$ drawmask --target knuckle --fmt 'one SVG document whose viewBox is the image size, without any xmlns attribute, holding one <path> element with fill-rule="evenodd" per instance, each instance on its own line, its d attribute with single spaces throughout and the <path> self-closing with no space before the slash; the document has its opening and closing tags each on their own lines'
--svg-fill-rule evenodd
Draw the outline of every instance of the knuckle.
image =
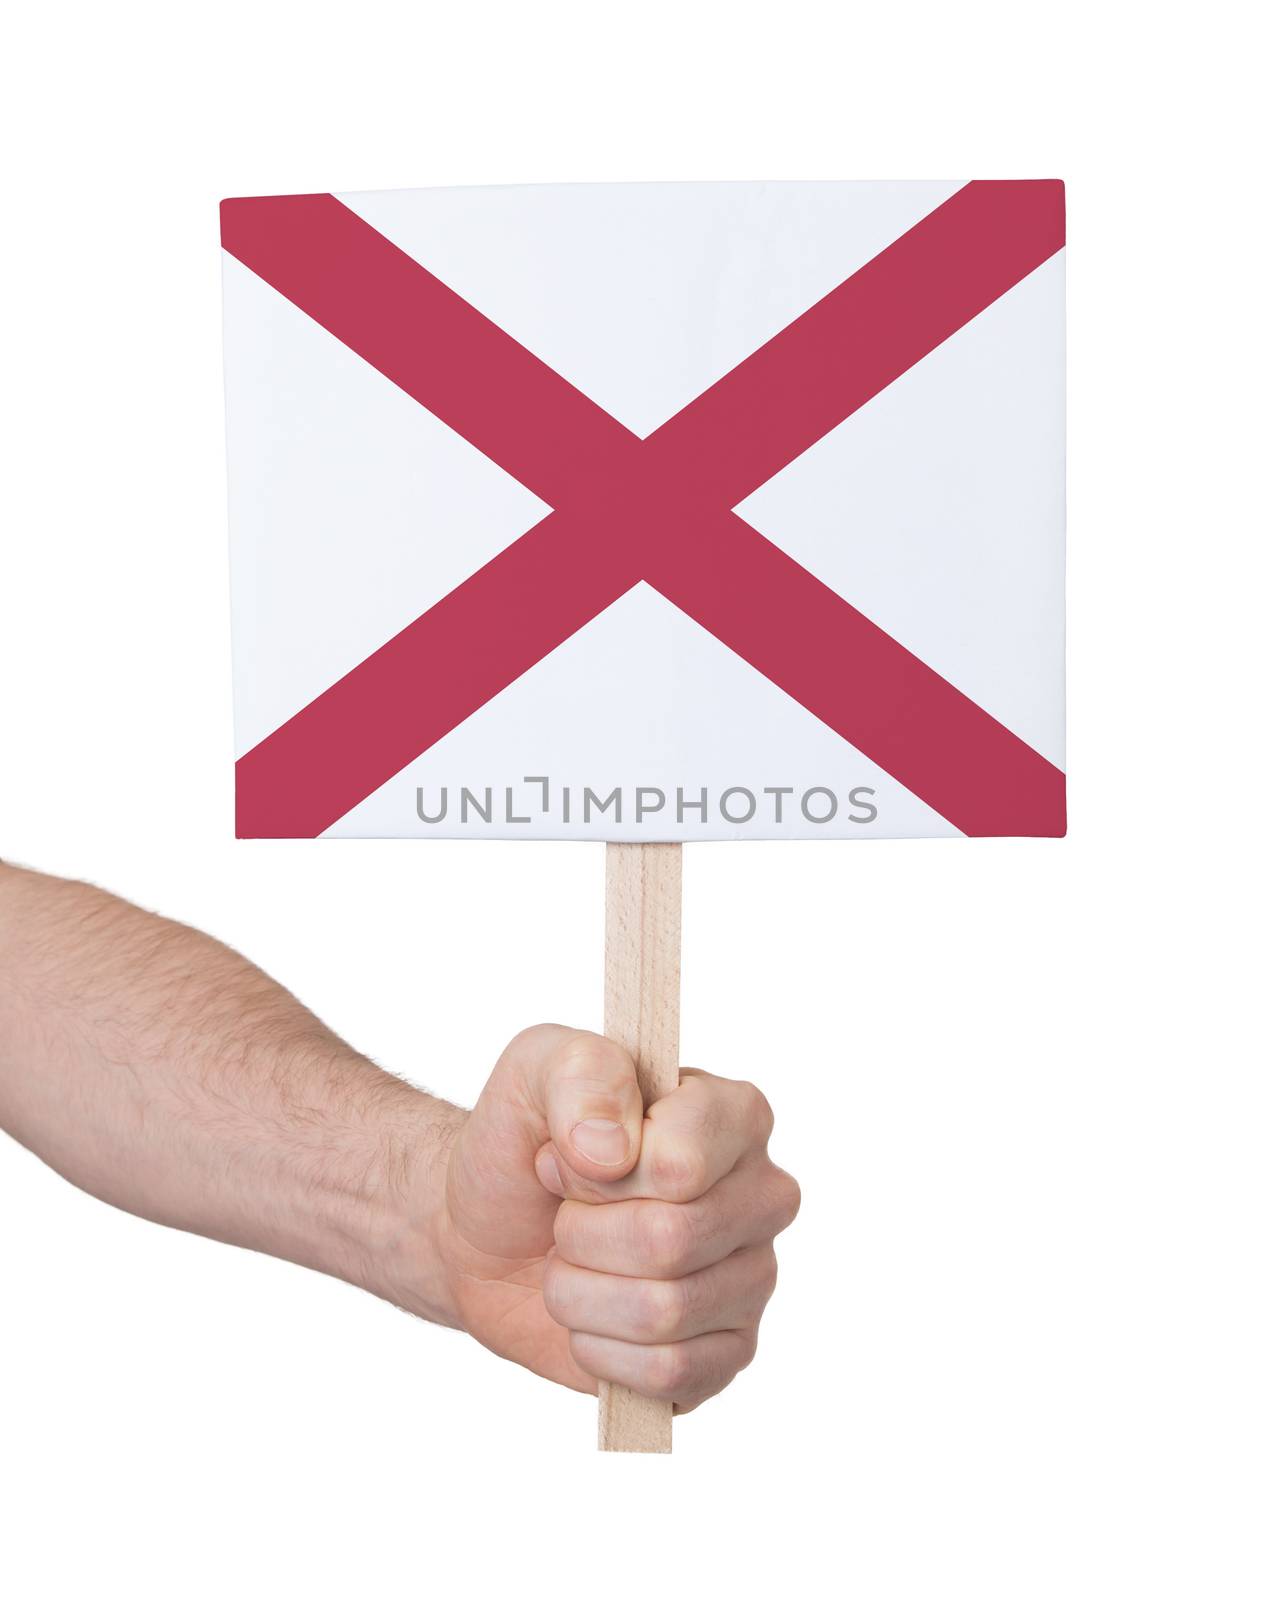
<svg viewBox="0 0 1286 1600">
<path fill-rule="evenodd" d="M 647 1283 L 643 1296 L 640 1331 L 648 1342 L 659 1342 L 673 1340 L 681 1332 L 687 1309 L 687 1297 L 682 1280 L 660 1280 Z"/>
<path fill-rule="evenodd" d="M 709 1187 L 709 1158 L 703 1146 L 696 1139 L 672 1137 L 662 1143 L 655 1152 L 650 1163 L 652 1181 L 663 1199 L 681 1202 L 697 1198 Z"/>
<path fill-rule="evenodd" d="M 799 1184 L 791 1175 L 775 1167 L 774 1217 L 777 1224 L 775 1231 L 781 1232 L 794 1221 L 799 1211 L 802 1197 Z"/>
<path fill-rule="evenodd" d="M 651 1204 L 640 1216 L 640 1245 L 644 1263 L 653 1273 L 665 1277 L 678 1276 L 683 1269 L 692 1241 L 691 1226 L 680 1207 L 660 1201 Z"/>
<path fill-rule="evenodd" d="M 569 1032 L 560 1042 L 555 1055 L 554 1070 L 559 1079 L 588 1087 L 606 1084 L 616 1084 L 634 1080 L 634 1070 L 628 1056 L 621 1047 L 603 1036 L 585 1031 Z"/>
<path fill-rule="evenodd" d="M 683 1344 L 672 1343 L 658 1346 L 648 1353 L 645 1365 L 645 1380 L 650 1392 L 660 1397 L 669 1397 L 681 1392 L 690 1379 L 692 1370 L 692 1359 Z"/>
<path fill-rule="evenodd" d="M 542 1052 L 565 1031 L 558 1023 L 537 1023 L 523 1028 L 509 1041 L 501 1055 L 501 1061 L 505 1062 L 514 1058 L 523 1058 L 535 1052 Z"/>
<path fill-rule="evenodd" d="M 775 1121 L 774 1114 L 767 1098 L 757 1086 L 748 1082 L 740 1082 L 737 1086 L 742 1100 L 745 1123 L 749 1133 L 757 1143 L 766 1144 L 773 1130 Z"/>
</svg>

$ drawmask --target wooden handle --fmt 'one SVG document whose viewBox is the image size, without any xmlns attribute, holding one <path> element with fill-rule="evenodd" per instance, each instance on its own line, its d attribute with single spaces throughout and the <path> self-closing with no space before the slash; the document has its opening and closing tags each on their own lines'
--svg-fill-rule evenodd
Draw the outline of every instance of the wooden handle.
<svg viewBox="0 0 1286 1600">
<path fill-rule="evenodd" d="M 676 843 L 609 843 L 606 848 L 605 1035 L 622 1044 L 636 1060 L 645 1105 L 676 1088 L 679 1080 L 679 1014 L 682 845 Z M 672 1407 L 669 1402 L 648 1399 L 616 1384 L 601 1383 L 599 1394 L 599 1450 L 656 1453 L 671 1452 Z"/>
</svg>

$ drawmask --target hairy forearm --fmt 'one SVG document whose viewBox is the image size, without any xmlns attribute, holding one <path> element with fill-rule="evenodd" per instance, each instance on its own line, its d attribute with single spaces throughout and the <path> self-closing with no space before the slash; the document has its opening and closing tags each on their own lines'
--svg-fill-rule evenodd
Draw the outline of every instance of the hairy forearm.
<svg viewBox="0 0 1286 1600">
<path fill-rule="evenodd" d="M 455 1317 L 432 1253 L 444 1153 L 464 1114 L 384 1072 L 345 1044 L 267 975 L 218 942 L 91 888 L 0 864 L 0 1125 L 64 1176 L 94 1195 L 146 1218 L 287 1258 L 360 1284 L 441 1322 Z"/>
</svg>

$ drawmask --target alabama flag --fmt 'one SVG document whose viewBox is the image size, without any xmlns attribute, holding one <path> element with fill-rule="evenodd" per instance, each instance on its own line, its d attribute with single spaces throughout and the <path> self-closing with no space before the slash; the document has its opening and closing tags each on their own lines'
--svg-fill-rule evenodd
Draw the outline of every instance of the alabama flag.
<svg viewBox="0 0 1286 1600">
<path fill-rule="evenodd" d="M 1064 833 L 1064 200 L 1058 181 L 539 185 L 229 199 L 222 207 L 239 835 L 667 839 L 1056 835 Z"/>
</svg>

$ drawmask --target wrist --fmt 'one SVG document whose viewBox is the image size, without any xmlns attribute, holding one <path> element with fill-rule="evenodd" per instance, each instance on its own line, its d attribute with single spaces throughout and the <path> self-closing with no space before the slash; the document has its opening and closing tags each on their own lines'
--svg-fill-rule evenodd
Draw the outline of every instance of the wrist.
<svg viewBox="0 0 1286 1600">
<path fill-rule="evenodd" d="M 450 1150 L 467 1113 L 384 1072 L 344 1046 L 342 1062 L 326 1061 L 327 1092 L 314 1095 L 306 1123 L 271 1130 L 270 1183 L 245 1186 L 241 1201 L 248 1214 L 245 1225 L 222 1234 L 359 1286 L 425 1319 L 449 1326 L 459 1325 L 444 1254 L 445 1180 Z M 310 1056 L 308 1081 L 318 1082 L 318 1061 Z"/>
<path fill-rule="evenodd" d="M 406 1093 L 395 1107 L 388 1108 L 378 1137 L 377 1181 L 366 1205 L 366 1246 L 357 1282 L 363 1287 L 425 1320 L 452 1327 L 461 1327 L 446 1243 L 447 1230 L 446 1177 L 453 1144 L 468 1115 L 463 1109 L 399 1083 Z"/>
</svg>

